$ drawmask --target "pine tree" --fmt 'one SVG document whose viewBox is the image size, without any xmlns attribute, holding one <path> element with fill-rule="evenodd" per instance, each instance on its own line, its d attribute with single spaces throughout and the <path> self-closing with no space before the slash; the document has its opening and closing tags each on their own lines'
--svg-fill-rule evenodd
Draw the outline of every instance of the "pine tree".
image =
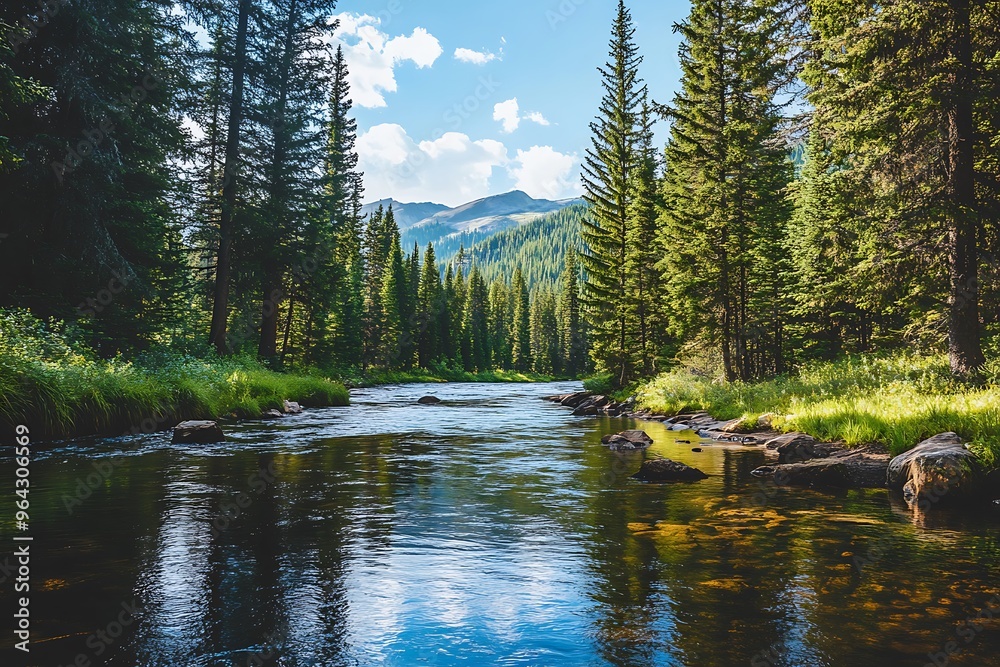
<svg viewBox="0 0 1000 667">
<path fill-rule="evenodd" d="M 461 264 L 459 263 L 455 272 L 449 296 L 449 306 L 448 310 L 451 347 L 449 351 L 449 359 L 453 361 L 459 366 L 467 368 L 471 365 L 471 341 L 468 330 L 465 326 L 465 315 L 468 299 L 468 287 Z"/>
<path fill-rule="evenodd" d="M 513 364 L 513 353 L 511 345 L 510 328 L 510 320 L 508 316 L 508 309 L 509 299 L 507 285 L 501 280 L 497 279 L 491 283 L 489 294 L 489 325 L 490 345 L 492 352 L 493 364 L 497 369 L 510 370 Z"/>
<path fill-rule="evenodd" d="M 377 210 L 369 216 L 364 232 L 362 244 L 362 254 L 364 265 L 365 286 L 364 291 L 364 351 L 362 357 L 362 369 L 376 364 L 379 352 L 382 348 L 382 330 L 383 314 L 381 301 L 387 250 L 392 247 L 386 238 L 385 211 L 380 205 Z"/>
<path fill-rule="evenodd" d="M 571 248 L 567 255 L 561 283 L 560 308 L 560 332 L 562 363 L 563 373 L 575 378 L 584 372 L 586 364 L 586 346 L 580 313 L 579 292 L 579 268 L 575 251 Z"/>
<path fill-rule="evenodd" d="M 586 248 L 582 256 L 587 278 L 584 290 L 584 300 L 592 343 L 591 351 L 599 370 L 612 373 L 617 383 L 623 386 L 634 378 L 630 335 L 631 324 L 626 299 L 629 286 L 628 263 L 636 249 L 629 244 L 630 231 L 633 225 L 632 204 L 634 197 L 633 173 L 640 167 L 642 132 L 638 115 L 647 97 L 647 90 L 637 73 L 641 60 L 634 38 L 635 32 L 630 12 L 620 0 L 610 47 L 611 61 L 600 71 L 605 92 L 597 120 L 591 124 L 592 148 L 588 149 L 583 169 L 583 181 L 591 213 L 583 222 L 583 236 Z"/>
<path fill-rule="evenodd" d="M 428 244 L 424 257 L 418 292 L 417 311 L 417 336 L 418 362 L 421 368 L 428 368 L 440 353 L 439 336 L 440 331 L 439 316 L 441 311 L 442 293 L 440 278 L 433 245 Z"/>
<path fill-rule="evenodd" d="M 381 334 L 378 363 L 382 368 L 393 369 L 401 367 L 405 362 L 402 351 L 403 320 L 402 315 L 403 305 L 407 297 L 406 273 L 398 236 L 394 240 L 384 272 L 380 301 L 381 306 L 380 313 L 382 319 L 379 328 Z"/>
<path fill-rule="evenodd" d="M 650 107 L 644 104 L 640 118 L 637 150 L 638 162 L 632 173 L 632 197 L 628 214 L 630 218 L 626 241 L 628 248 L 625 265 L 626 279 L 626 292 L 624 298 L 626 317 L 630 327 L 629 336 L 630 366 L 642 377 L 652 377 L 657 371 L 657 361 L 663 341 L 662 297 L 659 272 L 656 266 L 664 254 L 660 241 L 658 219 L 658 197 L 657 164 Z"/>
<path fill-rule="evenodd" d="M 236 224 L 236 208 L 241 167 L 241 146 L 243 138 L 244 99 L 248 64 L 250 58 L 248 46 L 249 18 L 253 9 L 251 0 L 239 0 L 234 51 L 232 55 L 231 91 L 229 96 L 228 127 L 226 137 L 219 228 L 219 246 L 217 255 L 212 318 L 210 332 L 210 342 L 220 354 L 228 353 L 230 345 L 227 337 L 230 291 L 232 277 L 233 245 L 237 233 Z"/>
<path fill-rule="evenodd" d="M 356 364 L 363 354 L 364 270 L 361 251 L 362 222 L 361 203 L 363 192 L 362 175 L 357 171 L 358 157 L 356 150 L 357 123 L 351 115 L 353 104 L 350 98 L 349 74 L 342 47 L 338 47 L 334 61 L 329 110 L 325 191 L 329 224 L 335 246 L 334 261 L 324 273 L 328 280 L 326 288 L 333 295 L 331 348 L 329 355 L 335 364 L 346 367 Z"/>
<path fill-rule="evenodd" d="M 806 79 L 815 88 L 810 98 L 835 144 L 850 150 L 850 168 L 858 173 L 858 182 L 871 189 L 875 206 L 867 221 L 882 232 L 878 254 L 886 258 L 883 274 L 895 274 L 910 284 L 906 300 L 922 311 L 923 294 L 932 291 L 944 302 L 935 310 L 944 316 L 952 372 L 961 377 L 973 376 L 986 361 L 982 352 L 979 300 L 980 239 L 984 237 L 984 213 L 995 219 L 998 189 L 995 173 L 982 158 L 995 152 L 998 118 L 995 107 L 996 75 L 983 64 L 996 57 L 996 4 L 961 0 L 899 0 L 888 3 L 816 3 L 813 10 L 821 57 L 807 66 Z M 947 280 L 928 279 L 944 273 Z"/>
<path fill-rule="evenodd" d="M 191 61 L 182 46 L 185 35 L 182 18 L 172 13 L 172 6 L 128 0 L 59 4 L 58 14 L 43 16 L 38 2 L 16 0 L 0 5 L 0 23 L 12 27 L 30 14 L 48 22 L 40 30 L 2 33 L 0 52 L 0 225 L 6 237 L 0 243 L 0 305 L 30 308 L 37 316 L 79 321 L 81 334 L 107 355 L 151 347 L 195 322 L 181 214 L 186 208 L 186 183 L 176 177 L 176 158 L 186 150 L 183 122 L 184 92 L 190 88 Z"/>
<path fill-rule="evenodd" d="M 677 28 L 684 38 L 681 48 L 682 89 L 667 112 L 674 121 L 667 150 L 661 222 L 666 253 L 663 263 L 665 288 L 670 296 L 674 334 L 720 353 L 726 379 L 749 380 L 783 366 L 781 322 L 768 322 L 774 311 L 761 312 L 761 299 L 780 299 L 772 272 L 781 268 L 761 266 L 755 259 L 780 255 L 787 213 L 780 194 L 789 175 L 776 130 L 780 118 L 773 99 L 776 82 L 782 79 L 782 63 L 775 55 L 770 38 L 781 23 L 767 7 L 730 0 L 701 0 L 694 2 L 689 19 Z"/>
<path fill-rule="evenodd" d="M 514 369 L 523 372 L 532 370 L 533 363 L 531 345 L 530 296 L 521 271 L 517 269 L 514 275 L 511 287 L 511 297 L 513 304 L 513 316 L 511 322 L 510 334 L 512 351 L 512 365 Z"/>
<path fill-rule="evenodd" d="M 530 307 L 530 330 L 532 365 L 532 370 L 540 374 L 553 374 L 561 372 L 561 352 L 558 325 L 556 314 L 556 301 L 553 293 L 549 289 L 540 288 L 535 291 Z"/>
<path fill-rule="evenodd" d="M 317 328 L 326 329 L 326 315 L 332 306 L 326 288 L 337 276 L 328 270 L 333 262 L 333 233 L 327 226 L 327 207 L 323 199 L 323 161 L 323 134 L 314 129 L 321 121 L 317 114 L 328 98 L 327 58 L 323 38 L 328 34 L 323 18 L 331 12 L 335 3 L 329 0 L 273 0 L 268 6 L 263 35 L 269 42 L 280 45 L 275 66 L 264 69 L 257 78 L 259 117 L 267 131 L 256 150 L 266 155 L 265 197 L 260 214 L 251 218 L 251 231 L 255 241 L 250 257 L 259 268 L 261 319 L 258 356 L 266 361 L 277 358 L 280 305 L 287 303 L 283 356 L 287 356 L 296 299 L 303 300 L 310 312 L 307 320 L 310 339 Z M 307 340 L 304 347 L 311 347 L 313 341 Z M 310 236 L 308 246 L 301 241 Z"/>
<path fill-rule="evenodd" d="M 476 372 L 484 372 L 492 368 L 489 328 L 489 294 L 477 266 L 473 265 L 469 280 L 468 299 L 466 309 L 467 316 L 465 322 L 465 326 L 470 344 L 470 357 L 467 369 Z"/>
</svg>

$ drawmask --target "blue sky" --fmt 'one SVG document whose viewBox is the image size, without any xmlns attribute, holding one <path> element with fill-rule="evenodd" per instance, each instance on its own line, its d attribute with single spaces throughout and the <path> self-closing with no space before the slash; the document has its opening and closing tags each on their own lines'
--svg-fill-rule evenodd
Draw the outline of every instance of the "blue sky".
<svg viewBox="0 0 1000 667">
<path fill-rule="evenodd" d="M 359 149 L 366 182 L 366 202 L 388 197 L 403 201 L 430 201 L 453 205 L 520 187 L 534 197 L 557 199 L 579 195 L 579 164 L 589 143 L 589 124 L 598 109 L 601 92 L 597 67 L 606 61 L 611 27 L 617 5 L 616 0 L 342 0 L 338 7 L 341 26 L 335 39 L 346 46 L 359 130 Z M 671 100 L 679 79 L 677 56 L 678 39 L 671 27 L 689 12 L 688 0 L 633 0 L 630 5 L 637 28 L 637 41 L 645 60 L 641 73 L 657 102 Z M 657 141 L 664 143 L 667 130 L 661 122 Z"/>
</svg>

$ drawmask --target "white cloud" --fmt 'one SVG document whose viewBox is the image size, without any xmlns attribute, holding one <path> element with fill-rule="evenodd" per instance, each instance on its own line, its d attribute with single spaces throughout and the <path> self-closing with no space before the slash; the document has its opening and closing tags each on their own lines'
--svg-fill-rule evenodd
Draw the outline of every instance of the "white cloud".
<svg viewBox="0 0 1000 667">
<path fill-rule="evenodd" d="M 336 16 L 340 23 L 333 37 L 342 44 L 349 67 L 353 100 L 362 107 L 373 108 L 386 106 L 385 94 L 397 91 L 394 69 L 400 63 L 410 61 L 419 68 L 431 67 L 444 51 L 437 39 L 422 28 L 416 27 L 410 36 L 401 35 L 392 37 L 379 29 L 381 19 L 368 15 L 343 13 Z"/>
<path fill-rule="evenodd" d="M 477 65 L 484 65 L 499 58 L 496 54 L 487 51 L 481 52 L 465 48 L 457 48 L 454 53 L 454 58 L 457 60 Z"/>
<path fill-rule="evenodd" d="M 544 117 L 542 113 L 538 112 L 528 112 L 524 117 L 525 119 L 543 126 L 549 126 L 551 123 Z"/>
<path fill-rule="evenodd" d="M 503 126 L 503 132 L 510 134 L 517 130 L 522 120 L 530 121 L 542 126 L 547 126 L 551 125 L 550 121 L 546 119 L 542 113 L 536 111 L 528 112 L 522 116 L 520 112 L 519 104 L 517 98 L 512 99 L 496 104 L 494 108 L 494 120 L 501 122 Z"/>
<path fill-rule="evenodd" d="M 578 196 L 581 191 L 577 156 L 560 153 L 549 146 L 534 146 L 527 150 L 518 150 L 513 159 L 504 143 L 493 140 L 473 140 L 463 133 L 449 132 L 435 139 L 416 142 L 401 125 L 388 123 L 374 126 L 359 136 L 357 146 L 360 158 L 359 168 L 364 172 L 366 202 L 391 197 L 401 201 L 431 201 L 453 206 L 515 188 L 522 190 L 536 198 L 560 199 Z"/>
<path fill-rule="evenodd" d="M 494 107 L 493 119 L 502 123 L 504 133 L 510 133 L 516 131 L 520 124 L 519 105 L 516 97 L 503 102 L 497 103 Z"/>
<path fill-rule="evenodd" d="M 509 169 L 511 177 L 515 180 L 517 188 L 536 198 L 558 199 L 578 196 L 581 191 L 576 157 L 558 152 L 549 146 L 533 146 L 527 151 L 519 150 Z"/>
<path fill-rule="evenodd" d="M 404 201 L 432 201 L 449 205 L 456 205 L 490 195 L 490 181 L 495 168 L 508 164 L 507 148 L 501 143 L 493 140 L 472 141 L 465 133 L 449 132 L 434 140 L 415 142 L 402 127 L 396 124 L 381 124 L 373 127 L 359 137 L 358 144 L 360 167 L 365 173 L 366 201 L 389 197 Z"/>
</svg>

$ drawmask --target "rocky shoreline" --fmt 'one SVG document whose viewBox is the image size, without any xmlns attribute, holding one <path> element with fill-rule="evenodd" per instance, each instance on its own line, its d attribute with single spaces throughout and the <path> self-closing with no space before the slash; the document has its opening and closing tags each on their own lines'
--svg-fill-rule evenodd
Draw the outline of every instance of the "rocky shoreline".
<svg viewBox="0 0 1000 667">
<path fill-rule="evenodd" d="M 782 433 L 772 429 L 770 416 L 766 415 L 753 424 L 742 419 L 720 421 L 703 412 L 669 416 L 636 409 L 634 398 L 622 403 L 590 392 L 549 396 L 544 399 L 572 409 L 575 416 L 605 416 L 662 422 L 674 431 L 695 431 L 699 437 L 725 443 L 761 447 L 775 460 L 751 472 L 754 476 L 784 487 L 833 488 L 886 488 L 901 494 L 910 506 L 925 509 L 956 504 L 1000 504 L 1000 471 L 984 470 L 964 441 L 954 433 L 941 434 L 925 441 L 900 456 L 893 457 L 883 448 L 873 445 L 849 448 L 842 443 L 826 443 L 804 433 Z M 604 439 L 614 443 L 614 435 Z"/>
</svg>

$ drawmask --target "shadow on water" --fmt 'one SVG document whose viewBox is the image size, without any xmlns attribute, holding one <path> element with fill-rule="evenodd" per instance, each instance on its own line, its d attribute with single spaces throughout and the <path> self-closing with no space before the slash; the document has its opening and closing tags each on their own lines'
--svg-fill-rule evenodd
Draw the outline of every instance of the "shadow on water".
<svg viewBox="0 0 1000 667">
<path fill-rule="evenodd" d="M 765 457 L 759 449 L 700 442 L 695 434 L 668 431 L 662 424 L 572 417 L 568 410 L 538 400 L 543 395 L 574 390 L 576 385 L 450 385 L 382 387 L 356 392 L 353 407 L 313 411 L 275 423 L 245 423 L 231 428 L 227 444 L 174 448 L 164 435 L 70 442 L 39 449 L 32 470 L 32 650 L 26 661 L 4 638 L 2 664 L 151 666 L 316 665 L 665 665 L 718 666 L 991 665 L 1000 664 L 1000 603 L 991 620 L 984 613 L 1000 590 L 997 520 L 953 513 L 918 516 L 883 491 L 818 492 L 772 488 L 749 475 Z M 665 456 L 703 469 L 711 477 L 696 484 L 646 485 L 630 479 L 645 457 Z M 600 445 L 601 435 L 631 427 L 644 428 L 656 442 L 646 453 L 613 453 Z M 11 620 L 16 602 L 10 579 L 0 589 L 0 614 Z M 417 406 L 416 399 L 430 393 L 444 400 L 439 406 Z M 13 526 L 3 518 L 0 542 L 11 544 Z"/>
</svg>

